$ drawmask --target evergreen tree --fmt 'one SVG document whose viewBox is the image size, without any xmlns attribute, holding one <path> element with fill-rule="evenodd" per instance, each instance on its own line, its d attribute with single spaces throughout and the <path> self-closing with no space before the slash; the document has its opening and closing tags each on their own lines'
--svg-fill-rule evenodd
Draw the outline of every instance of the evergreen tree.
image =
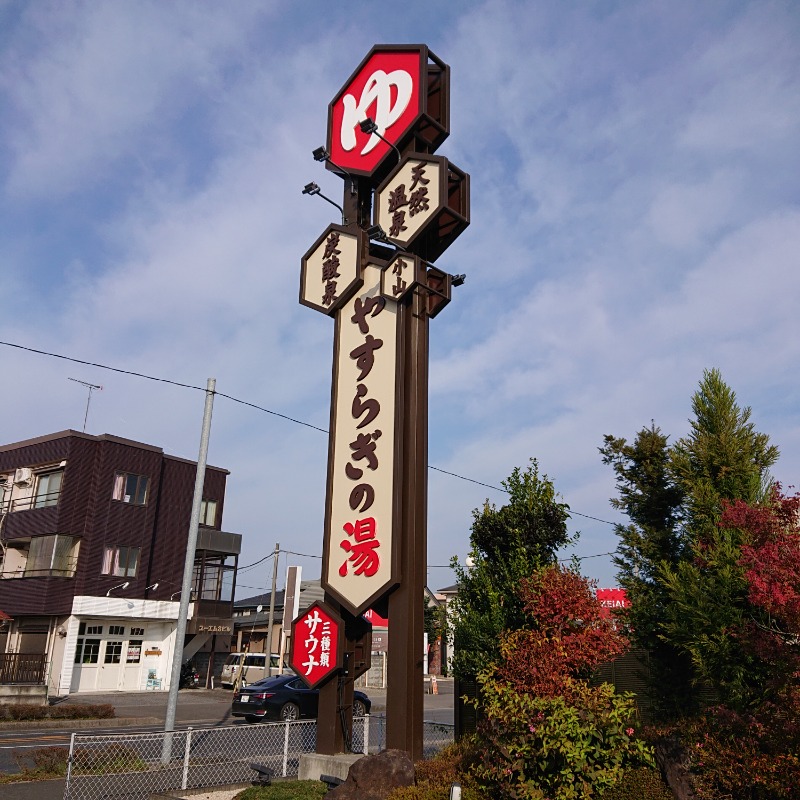
<svg viewBox="0 0 800 800">
<path fill-rule="evenodd" d="M 633 442 L 607 435 L 604 446 L 600 448 L 604 463 L 610 465 L 615 472 L 618 497 L 611 500 L 612 506 L 626 513 L 632 524 L 615 526 L 620 542 L 614 562 L 618 568 L 618 582 L 625 590 L 632 605 L 619 614 L 626 623 L 632 644 L 648 652 L 650 665 L 650 693 L 659 716 L 674 717 L 692 703 L 691 664 L 688 655 L 662 639 L 662 626 L 671 598 L 660 578 L 664 563 L 675 566 L 687 555 L 688 547 L 683 522 L 683 493 L 670 476 L 668 438 L 653 424 L 640 430 Z"/>
<path fill-rule="evenodd" d="M 735 392 L 724 382 L 719 370 L 706 370 L 692 401 L 694 419 L 690 420 L 691 434 L 679 440 L 672 449 L 670 460 L 671 471 L 686 497 L 687 522 L 693 543 L 697 544 L 713 533 L 722 516 L 722 501 L 739 499 L 749 503 L 756 503 L 768 497 L 773 483 L 768 470 L 779 457 L 778 448 L 770 444 L 768 435 L 756 432 L 749 407 L 741 408 L 737 405 Z"/>
<path fill-rule="evenodd" d="M 740 633 L 747 625 L 752 615 L 742 558 L 742 545 L 747 543 L 743 529 L 720 525 L 725 504 L 737 500 L 756 503 L 768 496 L 773 486 L 769 470 L 779 456 L 778 448 L 769 444 L 769 437 L 755 430 L 749 407 L 739 408 L 734 391 L 723 381 L 718 370 L 706 371 L 692 402 L 694 414 L 690 435 L 679 440 L 672 449 L 670 462 L 672 474 L 684 493 L 687 523 L 690 539 L 691 557 L 674 564 L 663 564 L 663 582 L 672 599 L 665 618 L 664 637 L 691 657 L 694 668 L 701 681 L 714 690 L 718 698 L 731 708 L 744 708 L 759 697 L 766 679 L 765 666 L 743 644 Z"/>
<path fill-rule="evenodd" d="M 453 673 L 461 679 L 474 678 L 487 665 L 495 662 L 499 655 L 500 632 L 522 628 L 526 618 L 523 603 L 517 592 L 520 580 L 531 576 L 539 567 L 554 563 L 557 550 L 573 541 L 566 530 L 570 507 L 559 501 L 552 480 L 540 473 L 536 459 L 532 459 L 524 471 L 517 467 L 502 484 L 509 494 L 508 503 L 498 508 L 487 500 L 482 509 L 474 509 L 470 541 L 472 566 L 466 569 L 454 558 L 452 564 L 457 577 L 458 593 L 452 604 L 454 624 L 454 646 Z"/>
<path fill-rule="evenodd" d="M 769 443 L 769 436 L 755 431 L 750 408 L 739 408 L 734 391 L 724 382 L 718 370 L 706 370 L 692 399 L 691 433 L 670 447 L 657 427 L 641 430 L 633 445 L 607 435 L 601 452 L 604 461 L 616 471 L 619 497 L 611 503 L 626 513 L 633 524 L 618 529 L 621 540 L 617 561 L 621 583 L 631 594 L 632 607 L 629 616 L 633 640 L 650 651 L 656 690 L 663 711 L 686 713 L 693 712 L 697 689 L 713 689 L 717 698 L 736 708 L 752 702 L 765 678 L 762 666 L 737 637 L 753 611 L 748 603 L 741 549 L 746 540 L 742 530 L 720 524 L 725 503 L 736 500 L 756 502 L 768 493 L 772 484 L 769 469 L 778 457 L 778 449 Z M 694 697 L 685 684 L 689 679 L 695 688 Z"/>
</svg>

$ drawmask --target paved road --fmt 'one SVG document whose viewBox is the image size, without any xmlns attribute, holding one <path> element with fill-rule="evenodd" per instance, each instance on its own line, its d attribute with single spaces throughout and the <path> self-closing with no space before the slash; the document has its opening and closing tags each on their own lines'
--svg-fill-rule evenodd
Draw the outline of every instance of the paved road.
<svg viewBox="0 0 800 800">
<path fill-rule="evenodd" d="M 93 693 L 70 696 L 62 702 L 66 705 L 80 703 L 108 703 L 114 705 L 117 718 L 112 728 L 102 721 L 94 722 L 91 733 L 113 733 L 162 730 L 166 714 L 167 692 L 140 692 L 135 693 Z M 242 719 L 230 717 L 231 691 L 222 689 L 187 689 L 179 692 L 176 720 L 176 728 L 211 727 L 245 724 Z M 66 723 L 62 729 L 0 729 L 0 771 L 18 771 L 17 758 L 24 758 L 27 752 L 37 748 L 52 746 L 68 746 L 71 733 L 78 728 L 77 724 Z M 64 781 L 41 782 L 5 785 L 0 792 L 4 800 L 62 800 Z M 439 680 L 437 695 L 425 694 L 425 720 L 453 724 L 453 682 L 446 680 Z M 366 692 L 372 700 L 372 713 L 383 714 L 386 704 L 386 691 L 367 687 Z M 123 727 L 119 725 L 125 721 L 129 723 Z"/>
</svg>

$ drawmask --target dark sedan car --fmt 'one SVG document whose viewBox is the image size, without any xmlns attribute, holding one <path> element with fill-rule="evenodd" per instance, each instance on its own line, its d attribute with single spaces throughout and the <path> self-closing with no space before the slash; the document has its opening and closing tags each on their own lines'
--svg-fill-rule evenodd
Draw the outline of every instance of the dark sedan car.
<svg viewBox="0 0 800 800">
<path fill-rule="evenodd" d="M 303 718 L 317 718 L 319 690 L 308 689 L 302 680 L 294 674 L 266 678 L 242 688 L 234 694 L 232 706 L 232 715 L 245 718 L 249 723 L 267 719 L 291 721 Z M 371 702 L 367 695 L 359 691 L 354 691 L 353 712 L 354 716 L 362 716 L 370 712 Z"/>
</svg>

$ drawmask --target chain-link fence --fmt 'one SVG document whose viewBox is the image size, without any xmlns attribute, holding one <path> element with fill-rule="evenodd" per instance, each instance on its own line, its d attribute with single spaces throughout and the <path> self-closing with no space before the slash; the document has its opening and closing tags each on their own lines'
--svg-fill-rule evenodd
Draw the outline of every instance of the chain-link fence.
<svg viewBox="0 0 800 800">
<path fill-rule="evenodd" d="M 181 730 L 170 732 L 96 735 L 73 733 L 71 739 L 64 800 L 103 800 L 107 798 L 145 799 L 154 793 L 251 782 L 255 775 L 250 763 L 262 764 L 279 777 L 297 777 L 300 755 L 316 750 L 316 720 Z M 352 752 L 374 753 L 385 749 L 385 716 L 368 716 L 353 720 Z M 453 740 L 453 725 L 425 722 L 423 731 L 424 755 L 428 757 Z"/>
<path fill-rule="evenodd" d="M 367 720 L 365 727 L 358 729 L 354 723 L 353 740 L 353 752 L 376 753 L 386 749 L 386 717 L 382 715 L 371 715 Z M 430 758 L 437 752 L 454 741 L 454 726 L 451 724 L 426 721 L 423 724 L 423 758 Z M 363 747 L 363 739 L 359 739 L 359 734 L 366 738 L 367 746 Z"/>
</svg>

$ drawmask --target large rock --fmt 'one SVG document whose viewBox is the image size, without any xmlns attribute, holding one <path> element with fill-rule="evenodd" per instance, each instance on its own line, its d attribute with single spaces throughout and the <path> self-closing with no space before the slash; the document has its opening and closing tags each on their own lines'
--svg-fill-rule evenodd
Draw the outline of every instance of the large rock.
<svg viewBox="0 0 800 800">
<path fill-rule="evenodd" d="M 414 785 L 415 775 L 413 763 L 405 751 L 389 749 L 375 755 L 362 757 L 350 767 L 345 782 L 331 790 L 325 795 L 324 800 L 385 800 L 394 788 Z"/>
<path fill-rule="evenodd" d="M 656 762 L 659 766 L 667 784 L 677 800 L 695 800 L 696 796 L 693 787 L 688 755 L 676 736 L 662 738 L 656 742 L 654 749 Z"/>
</svg>

